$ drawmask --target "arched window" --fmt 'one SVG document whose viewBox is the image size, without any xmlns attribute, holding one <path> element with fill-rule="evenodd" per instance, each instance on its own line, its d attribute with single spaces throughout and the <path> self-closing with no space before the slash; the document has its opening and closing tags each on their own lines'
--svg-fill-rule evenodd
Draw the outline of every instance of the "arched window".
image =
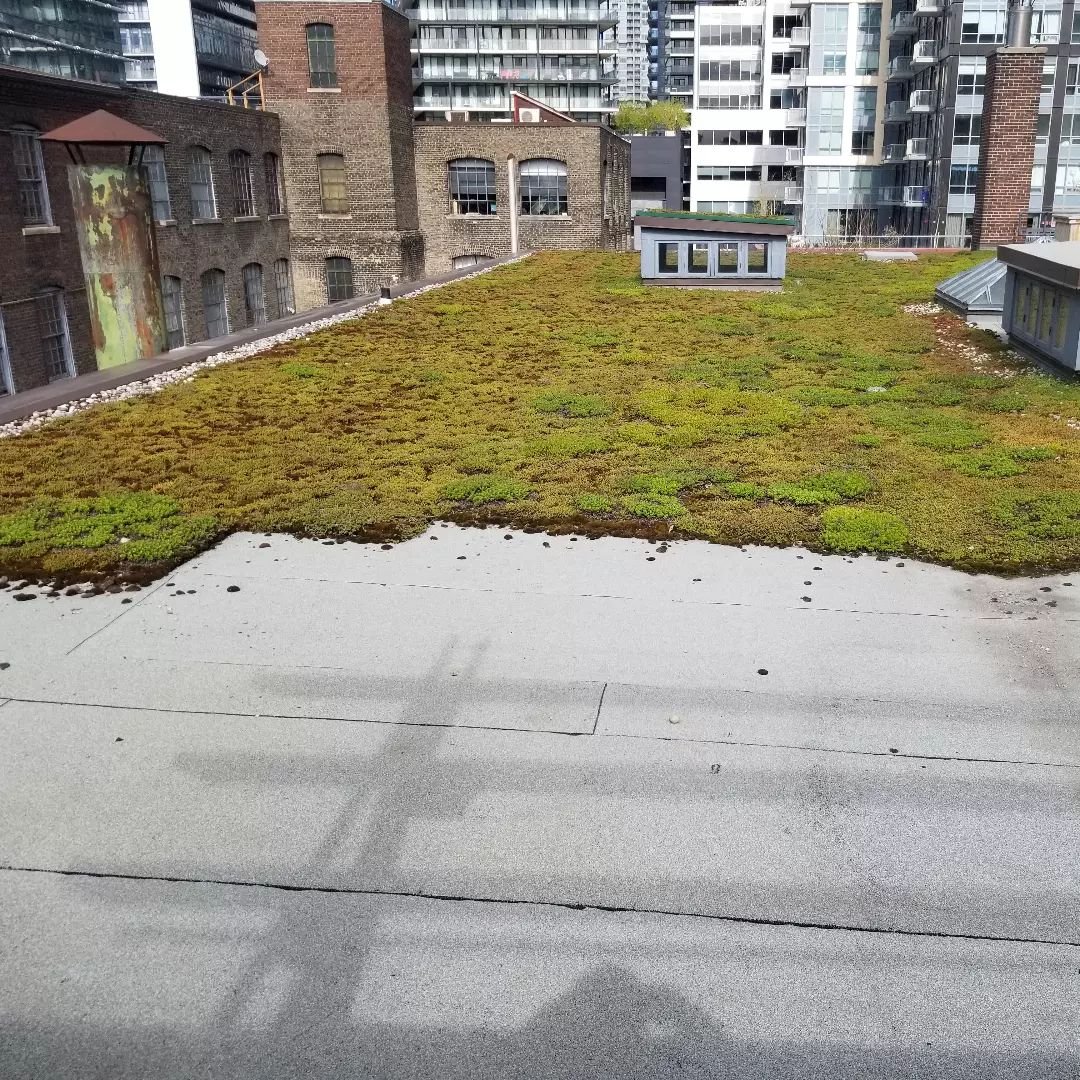
<svg viewBox="0 0 1080 1080">
<path fill-rule="evenodd" d="M 229 154 L 230 168 L 233 180 L 234 202 L 234 214 L 239 217 L 248 217 L 255 216 L 255 207 L 250 154 L 242 150 L 236 149 Z"/>
<path fill-rule="evenodd" d="M 163 148 L 159 145 L 149 145 L 144 148 L 142 160 L 150 195 L 153 220 L 160 222 L 167 221 L 172 218 L 171 202 Z"/>
<path fill-rule="evenodd" d="M 209 269 L 201 275 L 201 288 L 206 338 L 210 339 L 223 336 L 229 333 L 229 323 L 227 307 L 225 272 L 219 269 Z"/>
<path fill-rule="evenodd" d="M 76 375 L 64 293 L 60 288 L 49 288 L 39 294 L 37 300 L 38 319 L 42 345 L 42 352 L 50 381 Z"/>
<path fill-rule="evenodd" d="M 348 213 L 350 209 L 346 183 L 345 158 L 339 154 L 319 154 L 318 164 L 322 210 L 326 213 Z"/>
<path fill-rule="evenodd" d="M 264 169 L 267 197 L 267 215 L 279 215 L 283 213 L 285 201 L 282 183 L 279 157 L 273 153 L 265 153 L 264 158 Z"/>
<path fill-rule="evenodd" d="M 166 334 L 166 347 L 170 350 L 183 346 L 186 342 L 183 315 L 183 292 L 181 278 L 173 276 L 164 276 L 162 280 L 162 294 Z"/>
<path fill-rule="evenodd" d="M 323 23 L 314 23 L 307 26 L 306 31 L 309 68 L 309 86 L 317 88 L 332 88 L 338 85 L 336 65 L 334 29 L 332 25 Z"/>
<path fill-rule="evenodd" d="M 495 167 L 493 161 L 482 159 L 462 158 L 449 161 L 448 166 L 450 209 L 452 214 L 463 215 L 469 214 L 490 215 L 496 214 L 496 198 Z"/>
<path fill-rule="evenodd" d="M 325 259 L 325 266 L 328 302 L 332 303 L 353 298 L 355 294 L 354 285 L 353 267 L 350 259 L 342 257 L 333 257 Z"/>
<path fill-rule="evenodd" d="M 295 313 L 295 302 L 289 260 L 283 258 L 276 261 L 274 265 L 275 281 L 275 288 L 278 318 Z"/>
<path fill-rule="evenodd" d="M 194 146 L 190 149 L 189 170 L 192 216 L 196 220 L 212 220 L 217 218 L 217 211 L 212 169 L 212 154 L 205 146 Z"/>
<path fill-rule="evenodd" d="M 520 206 L 522 215 L 566 215 L 568 211 L 567 184 L 567 168 L 564 162 L 551 159 L 532 159 L 521 162 L 519 169 Z"/>
<path fill-rule="evenodd" d="M 19 201 L 24 225 L 52 225 L 52 220 L 39 133 L 32 127 L 20 125 L 12 130 L 15 172 Z"/>
<path fill-rule="evenodd" d="M 259 325 L 267 321 L 267 314 L 264 288 L 263 269 L 260 263 L 249 263 L 242 268 L 246 317 L 249 326 Z"/>
</svg>

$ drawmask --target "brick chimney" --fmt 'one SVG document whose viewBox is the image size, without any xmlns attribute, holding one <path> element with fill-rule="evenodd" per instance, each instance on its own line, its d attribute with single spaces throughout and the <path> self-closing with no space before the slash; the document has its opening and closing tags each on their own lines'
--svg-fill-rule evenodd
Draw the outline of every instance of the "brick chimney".
<svg viewBox="0 0 1080 1080">
<path fill-rule="evenodd" d="M 974 248 L 985 248 L 1023 241 L 1030 196 L 1030 183 L 1034 158 L 1044 49 L 1029 46 L 1030 8 L 1015 3 L 1010 6 L 1010 43 L 988 56 L 987 65 L 972 236 Z"/>
</svg>

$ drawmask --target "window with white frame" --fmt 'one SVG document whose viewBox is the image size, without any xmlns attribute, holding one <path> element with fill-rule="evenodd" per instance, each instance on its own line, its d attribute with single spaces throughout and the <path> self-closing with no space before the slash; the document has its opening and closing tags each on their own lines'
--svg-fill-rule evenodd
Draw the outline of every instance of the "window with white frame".
<svg viewBox="0 0 1080 1080">
<path fill-rule="evenodd" d="M 0 310 L 0 396 L 12 394 L 14 391 L 10 360 L 10 355 L 8 351 L 2 308 Z"/>
<path fill-rule="evenodd" d="M 230 170 L 232 175 L 234 196 L 234 214 L 238 217 L 250 217 L 255 216 L 255 207 L 250 154 L 240 149 L 235 149 L 229 154 Z"/>
<path fill-rule="evenodd" d="M 957 114 L 954 121 L 953 144 L 957 145 L 978 146 L 980 141 L 982 116 L 978 114 Z"/>
<path fill-rule="evenodd" d="M 206 338 L 210 339 L 220 337 L 229 333 L 229 324 L 226 293 L 226 277 L 224 271 L 215 268 L 204 272 L 201 277 L 201 288 Z"/>
<path fill-rule="evenodd" d="M 212 220 L 217 218 L 216 200 L 213 179 L 211 151 L 204 146 L 193 146 L 189 153 L 189 171 L 192 217 L 196 220 Z"/>
<path fill-rule="evenodd" d="M 325 260 L 325 268 L 328 302 L 332 303 L 353 298 L 355 293 L 353 265 L 350 259 L 343 257 L 330 257 Z"/>
<path fill-rule="evenodd" d="M 37 311 L 43 356 L 49 381 L 75 376 L 75 371 L 64 292 L 55 287 L 40 293 L 37 299 Z"/>
<path fill-rule="evenodd" d="M 186 342 L 183 314 L 182 280 L 178 277 L 165 275 L 162 280 L 162 295 L 166 335 L 166 348 L 170 350 L 183 346 Z"/>
<path fill-rule="evenodd" d="M 816 39 L 812 53 L 812 61 L 818 54 L 817 46 L 820 42 L 820 71 L 817 62 L 812 63 L 812 74 L 842 75 L 846 72 L 848 18 L 848 4 L 823 4 L 820 9 L 815 9 L 814 16 L 811 22 L 811 35 Z"/>
<path fill-rule="evenodd" d="M 244 294 L 246 319 L 249 326 L 259 325 L 267 321 L 263 269 L 260 263 L 248 263 L 242 269 L 242 275 Z"/>
<path fill-rule="evenodd" d="M 551 159 L 531 159 L 521 162 L 519 169 L 520 207 L 522 215 L 539 216 L 568 215 L 567 167 L 564 162 Z"/>
<path fill-rule="evenodd" d="M 1057 44 L 1059 40 L 1061 31 L 1061 5 L 1041 5 L 1037 3 L 1032 12 L 1032 21 L 1030 39 L 1032 45 L 1041 45 Z"/>
<path fill-rule="evenodd" d="M 309 85 L 314 88 L 335 88 L 338 84 L 336 64 L 334 26 L 323 23 L 315 23 L 307 26 L 306 31 L 309 71 Z"/>
<path fill-rule="evenodd" d="M 1007 8 L 1004 0 L 964 0 L 961 27 L 961 43 L 1000 44 L 1004 42 L 1007 18 Z"/>
<path fill-rule="evenodd" d="M 484 159 L 463 158 L 448 161 L 448 181 L 451 213 L 459 215 L 492 215 L 496 213 L 496 196 L 495 167 L 492 161 Z"/>
<path fill-rule="evenodd" d="M 279 215 L 283 213 L 285 202 L 279 156 L 273 153 L 265 153 L 264 158 L 264 169 L 267 197 L 267 215 Z"/>
<path fill-rule="evenodd" d="M 29 226 L 52 224 L 52 219 L 39 132 L 32 127 L 20 125 L 11 131 L 14 157 L 16 183 L 23 224 Z"/>
<path fill-rule="evenodd" d="M 985 88 L 986 58 L 960 57 L 958 61 L 957 96 L 978 96 L 984 94 Z"/>
<path fill-rule="evenodd" d="M 295 313 L 295 301 L 289 260 L 283 258 L 276 261 L 274 265 L 275 285 L 275 290 L 278 316 L 281 317 Z"/>
<path fill-rule="evenodd" d="M 159 145 L 150 145 L 144 149 L 142 162 L 146 177 L 151 200 L 151 207 L 154 220 L 160 222 L 167 221 L 172 218 L 171 202 L 163 148 Z"/>
<path fill-rule="evenodd" d="M 881 30 L 881 4 L 859 4 L 858 12 L 855 74 L 859 76 L 878 75 L 880 60 Z"/>
<path fill-rule="evenodd" d="M 977 164 L 952 164 L 950 171 L 949 193 L 959 195 L 974 195 L 977 184 Z"/>
</svg>

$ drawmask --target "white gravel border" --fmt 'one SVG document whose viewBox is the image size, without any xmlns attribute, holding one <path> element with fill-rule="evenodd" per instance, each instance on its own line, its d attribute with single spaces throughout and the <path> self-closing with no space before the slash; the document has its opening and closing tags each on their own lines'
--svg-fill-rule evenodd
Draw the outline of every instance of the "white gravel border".
<svg viewBox="0 0 1080 1080">
<path fill-rule="evenodd" d="M 212 355 L 198 361 L 62 404 L 54 408 L 33 413 L 27 417 L 0 426 L 0 438 L 12 437 L 29 432 L 55 420 L 75 415 L 99 404 L 125 400 L 151 394 L 171 385 L 191 381 L 199 372 L 244 359 L 266 352 L 275 347 L 342 323 L 362 318 L 385 305 L 385 300 L 377 302 L 346 312 L 313 320 L 294 327 Z M 529 252 L 493 265 L 485 265 L 470 273 L 442 282 L 421 285 L 392 299 L 391 303 L 411 298 L 432 290 L 455 284 L 529 258 Z"/>
</svg>

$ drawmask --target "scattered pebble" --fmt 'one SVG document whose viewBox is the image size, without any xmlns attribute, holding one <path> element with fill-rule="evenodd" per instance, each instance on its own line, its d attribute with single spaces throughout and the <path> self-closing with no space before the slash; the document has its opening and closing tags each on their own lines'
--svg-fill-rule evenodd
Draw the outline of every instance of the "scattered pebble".
<svg viewBox="0 0 1080 1080">
<path fill-rule="evenodd" d="M 513 538 L 512 534 L 504 534 L 503 540 L 512 540 Z"/>
<path fill-rule="evenodd" d="M 11 665 L 9 662 L 0 662 L 0 671 L 9 669 Z"/>
<path fill-rule="evenodd" d="M 803 584 L 808 586 L 812 585 L 812 581 L 808 580 L 806 580 Z"/>
<path fill-rule="evenodd" d="M 381 550 L 392 550 L 393 544 L 385 543 L 379 546 Z"/>
<path fill-rule="evenodd" d="M 768 669 L 760 668 L 757 670 L 757 674 L 764 676 L 769 674 Z"/>
<path fill-rule="evenodd" d="M 543 541 L 541 545 L 545 548 L 550 548 L 550 543 L 547 541 Z"/>
<path fill-rule="evenodd" d="M 1047 586 L 1042 586 L 1044 587 L 1040 587 L 1040 591 L 1046 593 L 1046 592 L 1050 592 L 1052 591 L 1051 587 Z"/>
<path fill-rule="evenodd" d="M 236 593 L 240 591 L 240 587 L 236 585 L 231 585 L 227 587 L 226 591 L 230 593 Z"/>
<path fill-rule="evenodd" d="M 647 558 L 646 556 L 646 561 L 655 561 L 655 557 L 653 556 L 648 556 Z"/>
<path fill-rule="evenodd" d="M 269 548 L 272 546 L 267 542 L 263 542 L 258 545 L 259 549 Z"/>
<path fill-rule="evenodd" d="M 130 604 L 134 601 L 129 597 L 126 597 L 121 600 L 121 604 Z"/>
<path fill-rule="evenodd" d="M 897 748 L 889 748 L 889 752 L 892 754 L 898 754 L 899 752 Z"/>
<path fill-rule="evenodd" d="M 20 592 L 13 595 L 14 600 L 22 602 L 37 599 L 36 594 Z"/>
<path fill-rule="evenodd" d="M 466 559 L 467 557 L 463 555 L 457 557 L 458 561 L 462 561 Z"/>
<path fill-rule="evenodd" d="M 700 582 L 703 580 L 699 578 L 695 578 L 694 577 L 693 582 Z"/>
<path fill-rule="evenodd" d="M 804 602 L 808 603 L 812 602 L 812 598 L 808 596 L 804 596 L 800 598 Z"/>
<path fill-rule="evenodd" d="M 116 737 L 113 741 L 118 743 L 124 741 L 122 737 Z"/>
</svg>

